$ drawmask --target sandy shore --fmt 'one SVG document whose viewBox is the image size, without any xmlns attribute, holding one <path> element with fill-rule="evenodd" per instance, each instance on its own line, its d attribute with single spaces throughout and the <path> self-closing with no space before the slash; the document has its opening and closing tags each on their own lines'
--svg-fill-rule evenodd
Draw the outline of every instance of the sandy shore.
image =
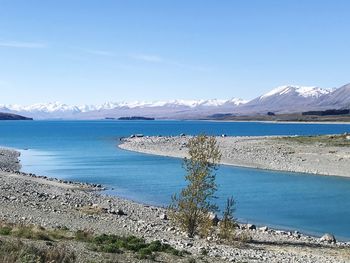
<svg viewBox="0 0 350 263">
<path fill-rule="evenodd" d="M 180 249 L 185 249 L 193 254 L 184 258 L 168 258 L 159 262 L 188 262 L 189 257 L 196 259 L 196 262 L 317 262 L 350 262 L 349 243 L 331 243 L 323 242 L 319 238 L 307 236 L 297 232 L 280 231 L 264 228 L 256 228 L 250 225 L 240 225 L 237 234 L 244 233 L 252 237 L 252 241 L 239 245 L 226 245 L 221 243 L 215 235 L 208 239 L 195 238 L 191 239 L 174 226 L 171 221 L 164 218 L 167 212 L 165 209 L 141 204 L 120 198 L 103 195 L 102 191 L 94 191 L 102 188 L 101 186 L 70 182 L 18 172 L 12 164 L 16 162 L 17 153 L 1 149 L 0 159 L 2 163 L 0 174 L 0 220 L 15 223 L 40 225 L 50 229 L 67 228 L 73 231 L 80 230 L 90 230 L 96 233 L 102 233 L 124 235 L 136 235 L 150 241 L 159 240 Z M 101 254 L 89 252 L 83 244 L 72 243 L 68 242 L 75 251 L 83 250 L 82 256 L 77 258 L 77 262 L 104 262 Z M 116 262 L 138 262 L 138 260 L 119 255 Z M 204 249 L 209 253 L 205 256 L 201 253 Z M 86 213 L 91 210 L 99 212 L 96 213 Z"/>
<path fill-rule="evenodd" d="M 301 141 L 294 137 L 263 136 L 259 137 L 216 137 L 222 153 L 222 164 L 263 169 L 308 173 L 324 175 L 330 175 L 350 177 L 350 147 L 347 146 L 350 142 L 345 141 L 343 146 L 338 140 L 333 142 L 331 138 L 328 142 L 326 137 L 322 137 L 319 141 L 312 138 L 304 137 Z M 187 152 L 186 145 L 190 136 L 178 136 L 174 137 L 155 137 L 127 138 L 118 146 L 123 149 L 145 153 L 182 158 L 186 156 Z"/>
</svg>

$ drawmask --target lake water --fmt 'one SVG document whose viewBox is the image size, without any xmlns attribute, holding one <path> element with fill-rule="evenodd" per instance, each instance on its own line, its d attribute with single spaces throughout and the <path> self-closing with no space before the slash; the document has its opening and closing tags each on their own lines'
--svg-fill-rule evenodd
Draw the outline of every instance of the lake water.
<svg viewBox="0 0 350 263">
<path fill-rule="evenodd" d="M 126 151 L 116 148 L 120 137 L 138 133 L 146 135 L 177 135 L 181 133 L 194 134 L 204 133 L 214 135 L 292 135 L 328 134 L 350 132 L 350 125 L 342 124 L 285 124 L 242 122 L 166 121 L 24 121 L 1 121 L 0 126 L 0 145 L 22 150 L 21 162 L 23 171 L 70 180 L 104 184 L 110 189 L 106 192 L 148 204 L 167 205 L 172 194 L 179 191 L 184 185 L 184 172 L 179 159 L 154 156 Z M 227 197 L 233 196 L 236 201 L 236 216 L 240 221 L 289 229 L 296 229 L 307 233 L 319 235 L 328 232 L 334 233 L 338 238 L 350 240 L 350 179 L 344 178 L 319 176 L 296 173 L 278 172 L 225 166 L 221 166 L 217 174 L 217 181 L 219 186 L 217 203 L 221 206 L 225 203 Z"/>
</svg>

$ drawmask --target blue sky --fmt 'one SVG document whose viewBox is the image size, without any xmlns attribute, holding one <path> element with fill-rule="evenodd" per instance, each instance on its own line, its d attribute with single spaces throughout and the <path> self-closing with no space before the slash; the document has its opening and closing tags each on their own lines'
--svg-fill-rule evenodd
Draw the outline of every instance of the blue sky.
<svg viewBox="0 0 350 263">
<path fill-rule="evenodd" d="M 57 1 L 33 0 L 0 0 L 0 77 L 1 103 L 31 104 L 37 102 L 59 101 L 71 104 L 100 103 L 107 101 L 131 101 L 136 100 L 229 98 L 236 97 L 251 99 L 277 86 L 287 84 L 307 85 L 325 87 L 337 87 L 350 82 L 349 68 L 350 54 L 350 1 L 334 0 L 279 1 L 273 0 L 236 0 L 118 0 L 61 0 Z"/>
</svg>

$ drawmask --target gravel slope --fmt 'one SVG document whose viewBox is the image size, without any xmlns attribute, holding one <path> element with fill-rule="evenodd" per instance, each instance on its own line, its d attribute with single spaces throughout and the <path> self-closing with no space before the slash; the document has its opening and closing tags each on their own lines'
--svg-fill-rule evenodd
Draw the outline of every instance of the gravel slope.
<svg viewBox="0 0 350 263">
<path fill-rule="evenodd" d="M 346 147 L 326 144 L 322 143 L 302 143 L 282 137 L 264 136 L 258 137 L 217 137 L 218 144 L 222 153 L 222 164 L 255 168 L 276 170 L 298 172 L 326 175 L 332 175 L 350 177 L 350 147 Z M 123 149 L 145 153 L 182 158 L 187 155 L 187 150 L 186 145 L 191 136 L 177 136 L 175 137 L 145 137 L 125 138 L 119 146 Z"/>
</svg>

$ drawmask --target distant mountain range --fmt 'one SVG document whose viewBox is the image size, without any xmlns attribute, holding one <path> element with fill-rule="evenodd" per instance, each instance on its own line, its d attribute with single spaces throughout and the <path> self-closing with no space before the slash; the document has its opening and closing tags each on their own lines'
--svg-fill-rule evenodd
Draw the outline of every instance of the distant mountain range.
<svg viewBox="0 0 350 263">
<path fill-rule="evenodd" d="M 0 105 L 0 112 L 16 114 L 22 115 L 36 119 L 97 119 L 114 118 L 134 116 L 141 116 L 162 119 L 180 119 L 203 118 L 215 114 L 223 114 L 228 113 L 236 115 L 243 115 L 266 114 L 267 112 L 282 113 L 292 113 L 315 110 L 338 109 L 346 109 L 350 108 L 350 83 L 337 89 L 326 89 L 315 87 L 287 86 L 282 86 L 275 89 L 250 101 L 235 98 L 227 100 L 179 100 L 148 102 L 135 102 L 129 103 L 125 102 L 117 103 L 110 102 L 100 105 L 69 105 L 57 102 L 53 103 L 36 104 L 28 106 L 12 105 Z"/>
</svg>

